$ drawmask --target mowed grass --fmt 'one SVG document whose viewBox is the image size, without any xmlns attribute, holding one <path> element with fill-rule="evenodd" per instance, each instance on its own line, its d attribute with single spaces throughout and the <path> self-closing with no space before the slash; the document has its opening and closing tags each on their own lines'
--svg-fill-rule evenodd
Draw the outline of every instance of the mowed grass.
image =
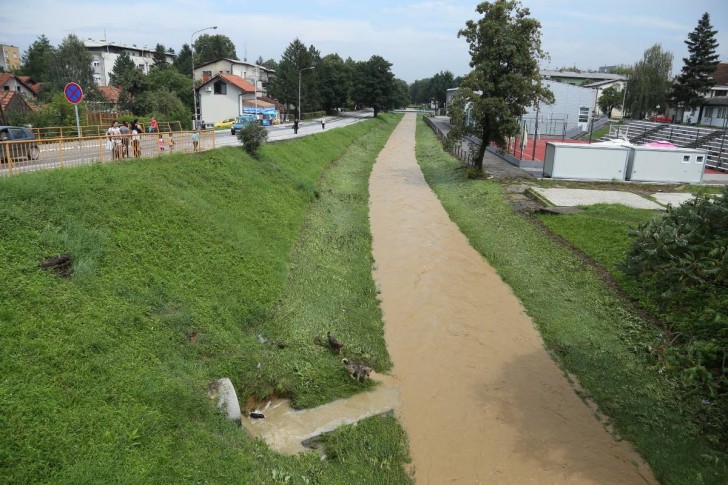
<svg viewBox="0 0 728 485">
<path fill-rule="evenodd" d="M 322 461 L 315 452 L 293 457 L 279 456 L 223 418 L 206 396 L 207 383 L 224 375 L 231 378 L 243 403 L 248 396 L 290 395 L 298 405 L 309 405 L 359 391 L 335 356 L 312 344 L 313 334 L 330 330 L 346 342 L 347 355 L 367 356 L 379 371 L 389 367 L 373 282 L 366 207 L 368 172 L 399 118 L 385 115 L 370 121 L 289 142 L 264 146 L 257 161 L 236 147 L 202 153 L 38 173 L 0 180 L 0 370 L 0 483 L 108 483 L 375 483 L 380 477 L 387 483 L 407 482 L 402 466 L 407 458 L 405 435 L 394 418 L 375 418 L 329 435 L 330 460 Z M 36 267 L 44 258 L 68 252 L 74 256 L 74 274 L 68 279 Z M 261 344 L 257 335 L 284 340 L 286 348 Z"/>
<path fill-rule="evenodd" d="M 430 129 L 423 122 L 417 126 L 417 157 L 427 180 L 450 215 L 473 245 L 497 270 L 499 274 L 521 300 L 538 328 L 555 360 L 582 383 L 584 397 L 598 402 L 600 411 L 608 416 L 618 435 L 633 443 L 652 468 L 657 478 L 663 483 L 677 484 L 728 483 L 728 457 L 724 450 L 715 449 L 694 423 L 684 417 L 694 414 L 695 400 L 683 403 L 675 382 L 659 372 L 659 367 L 648 351 L 650 345 L 660 341 L 660 332 L 626 309 L 623 301 L 600 278 L 593 268 L 567 248 L 553 241 L 530 221 L 515 213 L 505 200 L 503 186 L 494 181 L 468 179 L 456 160 L 444 152 Z"/>
</svg>

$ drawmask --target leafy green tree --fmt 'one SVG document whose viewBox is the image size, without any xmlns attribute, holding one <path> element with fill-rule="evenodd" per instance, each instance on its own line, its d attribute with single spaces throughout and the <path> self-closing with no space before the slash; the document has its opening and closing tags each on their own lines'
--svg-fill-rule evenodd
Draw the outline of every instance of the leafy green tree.
<svg viewBox="0 0 728 485">
<path fill-rule="evenodd" d="M 192 51 L 188 43 L 183 45 L 173 63 L 173 65 L 177 71 L 181 74 L 191 77 L 192 65 Z"/>
<path fill-rule="evenodd" d="M 193 108 L 193 102 L 190 77 L 179 73 L 175 69 L 163 68 L 152 68 L 151 72 L 146 77 L 147 84 L 155 89 L 163 89 L 175 94 L 183 103 L 187 109 L 191 112 Z"/>
<path fill-rule="evenodd" d="M 117 58 L 110 76 L 110 85 L 120 88 L 119 105 L 123 110 L 130 111 L 136 114 L 144 114 L 145 112 L 143 107 L 138 106 L 138 98 L 149 89 L 149 84 L 147 80 L 147 76 L 138 69 L 128 53 L 124 51 Z"/>
<path fill-rule="evenodd" d="M 331 54 L 322 58 L 315 69 L 319 100 L 323 109 L 329 111 L 345 105 L 352 85 L 352 74 L 349 68 L 338 54 Z"/>
<path fill-rule="evenodd" d="M 214 35 L 206 34 L 202 34 L 194 41 L 195 65 L 200 65 L 220 59 L 225 58 L 234 59 L 238 59 L 235 46 L 229 37 L 218 34 Z"/>
<path fill-rule="evenodd" d="M 381 110 L 391 107 L 394 90 L 394 76 L 390 69 L 392 64 L 380 56 L 374 55 L 367 61 L 357 63 L 353 73 L 353 88 L 351 96 L 355 103 L 361 106 L 367 106 L 373 108 L 375 118 Z"/>
<path fill-rule="evenodd" d="M 119 86 L 125 83 L 127 79 L 133 74 L 133 72 L 138 70 L 134 62 L 126 51 L 124 51 L 117 57 L 110 75 L 110 80 L 109 84 L 113 86 Z"/>
<path fill-rule="evenodd" d="M 55 49 L 45 35 L 40 35 L 30 46 L 24 54 L 22 59 L 23 63 L 22 70 L 23 74 L 29 76 L 37 82 L 45 82 L 49 81 L 51 77 L 51 73 L 54 68 L 55 56 L 56 54 Z"/>
<path fill-rule="evenodd" d="M 429 85 L 429 95 L 430 99 L 436 101 L 440 107 L 444 106 L 446 99 L 446 94 L 448 89 L 455 87 L 455 79 L 453 74 L 449 71 L 441 71 L 433 76 Z"/>
<path fill-rule="evenodd" d="M 302 104 L 307 98 L 313 90 L 310 82 L 314 77 L 310 69 L 302 70 L 310 67 L 314 67 L 319 59 L 316 56 L 317 50 L 308 47 L 296 37 L 289 45 L 284 52 L 278 66 L 275 79 L 268 85 L 268 91 L 271 96 L 278 99 L 286 105 L 295 105 L 298 109 L 299 75 L 301 79 Z"/>
<path fill-rule="evenodd" d="M 393 90 L 389 107 L 393 109 L 404 108 L 408 106 L 411 102 L 408 90 L 408 85 L 405 80 L 398 79 L 394 79 L 393 84 Z"/>
<path fill-rule="evenodd" d="M 542 85 L 538 62 L 548 56 L 542 49 L 540 23 L 529 16 L 530 10 L 522 7 L 519 1 L 497 0 L 493 2 L 482 2 L 475 8 L 482 17 L 476 21 L 470 20 L 458 34 L 467 40 L 471 57 L 470 65 L 473 69 L 464 79 L 458 95 L 461 99 L 450 108 L 464 110 L 467 101 L 471 107 L 470 123 L 466 123 L 465 113 L 455 113 L 453 117 L 461 122 L 453 127 L 451 142 L 455 142 L 468 134 L 475 134 L 481 140 L 475 160 L 475 169 L 482 172 L 482 162 L 486 148 L 491 142 L 504 147 L 507 138 L 516 134 L 519 128 L 518 118 L 526 113 L 526 107 L 535 105 L 539 102 L 553 103 L 553 93 Z"/>
<path fill-rule="evenodd" d="M 408 89 L 410 98 L 413 103 L 418 104 L 423 104 L 429 102 L 429 94 L 430 90 L 429 85 L 431 82 L 431 78 L 425 78 L 427 79 L 416 80 L 410 85 Z"/>
<path fill-rule="evenodd" d="M 671 99 L 673 104 L 680 108 L 692 108 L 701 107 L 698 119 L 698 123 L 702 120 L 702 110 L 703 98 L 715 84 L 715 80 L 711 77 L 720 61 L 717 53 L 718 43 L 716 39 L 717 31 L 711 26 L 709 13 L 705 12 L 693 32 L 689 33 L 685 43 L 688 47 L 689 57 L 683 59 L 684 64 L 680 74 L 677 78 L 671 93 Z"/>
<path fill-rule="evenodd" d="M 644 52 L 643 59 L 634 65 L 633 72 L 628 79 L 628 87 L 626 105 L 632 115 L 637 115 L 640 120 L 647 114 L 662 110 L 667 107 L 670 88 L 670 76 L 672 69 L 673 53 L 663 50 L 661 44 L 655 44 Z"/>
<path fill-rule="evenodd" d="M 169 65 L 167 61 L 166 52 L 165 46 L 161 44 L 156 44 L 155 50 L 153 54 L 153 67 L 160 68 L 167 68 Z"/>
<path fill-rule="evenodd" d="M 623 91 L 616 86 L 609 86 L 602 91 L 598 101 L 598 104 L 602 112 L 611 117 L 612 110 L 615 108 L 621 107 L 623 96 Z"/>
<path fill-rule="evenodd" d="M 84 91 L 85 98 L 93 98 L 93 91 L 95 91 L 96 84 L 93 77 L 93 70 L 91 66 L 92 58 L 91 54 L 87 51 L 82 41 L 75 34 L 68 34 L 63 40 L 56 50 L 55 62 L 49 77 L 47 86 L 51 92 L 62 91 L 65 86 L 68 82 L 75 82 L 81 86 Z"/>
<path fill-rule="evenodd" d="M 138 97 L 136 104 L 136 109 L 135 114 L 143 114 L 156 116 L 160 120 L 170 120 L 180 121 L 183 126 L 191 120 L 192 110 L 187 108 L 181 100 L 173 93 L 163 88 L 156 88 L 153 90 L 148 90 Z"/>
</svg>

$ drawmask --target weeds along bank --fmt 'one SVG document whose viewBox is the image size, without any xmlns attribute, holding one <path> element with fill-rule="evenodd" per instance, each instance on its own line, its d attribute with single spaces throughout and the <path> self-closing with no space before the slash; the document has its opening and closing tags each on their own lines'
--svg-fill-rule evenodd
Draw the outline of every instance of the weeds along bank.
<svg viewBox="0 0 728 485">
<path fill-rule="evenodd" d="M 458 161 L 444 152 L 431 129 L 421 122 L 417 128 L 417 158 L 427 180 L 450 215 L 475 248 L 494 266 L 505 282 L 509 284 L 535 322 L 555 360 L 581 382 L 583 396 L 596 401 L 602 414 L 608 416 L 617 435 L 629 440 L 649 463 L 656 477 L 663 483 L 727 483 L 728 475 L 727 457 L 724 450 L 703 433 L 699 424 L 688 417 L 699 414 L 700 409 L 688 409 L 701 404 L 699 400 L 688 400 L 672 377 L 660 372 L 652 356 L 646 349 L 660 339 L 660 331 L 629 311 L 623 301 L 602 280 L 593 268 L 566 248 L 554 242 L 530 221 L 515 213 L 503 196 L 503 187 L 496 181 L 470 180 Z"/>
<path fill-rule="evenodd" d="M 379 370 L 389 367 L 370 270 L 366 213 L 368 172 L 399 118 L 387 116 L 290 142 L 264 146 L 255 160 L 236 147 L 197 154 L 28 174 L 0 181 L 0 244 L 4 261 L 0 268 L 0 367 L 4 372 L 0 390 L 0 482 L 23 483 L 43 480 L 61 483 L 124 481 L 135 483 L 172 483 L 182 481 L 265 483 L 288 480 L 297 483 L 371 483 L 379 476 L 391 483 L 407 482 L 401 467 L 407 455 L 402 430 L 392 418 L 375 418 L 327 437 L 329 461 L 312 454 L 294 458 L 277 456 L 224 420 L 205 397 L 206 385 L 213 379 L 229 375 L 241 397 L 288 393 L 300 405 L 354 393 L 359 389 L 342 367 L 310 342 L 308 331 L 331 331 L 345 339 L 353 352 L 369 355 Z M 67 278 L 38 268 L 38 263 L 64 252 L 72 256 L 72 274 Z M 325 307 L 304 292 L 323 286 L 329 299 L 340 304 Z M 257 334 L 286 341 L 284 350 L 260 344 Z M 315 230 L 327 216 L 335 232 Z M 325 251 L 334 240 L 338 251 Z"/>
</svg>

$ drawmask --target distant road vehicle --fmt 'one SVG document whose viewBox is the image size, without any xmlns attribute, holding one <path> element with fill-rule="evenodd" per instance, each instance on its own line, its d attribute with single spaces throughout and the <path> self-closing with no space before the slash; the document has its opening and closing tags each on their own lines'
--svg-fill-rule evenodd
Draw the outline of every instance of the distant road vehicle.
<svg viewBox="0 0 728 485">
<path fill-rule="evenodd" d="M 226 129 L 231 127 L 234 123 L 236 120 L 236 118 L 229 118 L 219 122 L 218 122 L 214 124 L 214 128 L 219 129 L 217 128 L 222 128 Z"/>
<path fill-rule="evenodd" d="M 665 123 L 669 123 L 672 122 L 672 118 L 664 115 L 654 115 L 649 118 L 650 121 Z"/>
<path fill-rule="evenodd" d="M 231 135 L 235 135 L 237 131 L 241 129 L 249 124 L 257 122 L 255 115 L 249 114 L 245 114 L 237 117 L 235 122 L 231 125 Z"/>
<path fill-rule="evenodd" d="M 8 160 L 25 159 L 37 160 L 41 154 L 34 134 L 30 129 L 24 127 L 8 126 L 0 126 L 0 161 L 5 164 Z"/>
</svg>

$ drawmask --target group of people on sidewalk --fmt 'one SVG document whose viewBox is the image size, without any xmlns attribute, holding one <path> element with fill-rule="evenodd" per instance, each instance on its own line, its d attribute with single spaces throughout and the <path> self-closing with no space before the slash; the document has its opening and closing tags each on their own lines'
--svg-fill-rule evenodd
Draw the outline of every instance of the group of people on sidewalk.
<svg viewBox="0 0 728 485">
<path fill-rule="evenodd" d="M 116 119 L 106 131 L 107 141 L 107 149 L 112 152 L 112 159 L 116 160 L 130 157 L 139 158 L 142 154 L 142 139 L 141 135 L 145 132 L 141 123 L 136 119 L 131 122 L 125 121 L 120 123 Z M 172 154 L 175 150 L 176 144 L 174 133 L 170 130 L 166 139 L 160 131 L 158 123 L 153 116 L 147 129 L 149 133 L 158 133 L 158 139 L 157 146 L 160 153 L 164 153 L 167 151 Z M 194 152 L 199 151 L 199 143 L 200 137 L 199 132 L 195 131 L 191 136 L 192 143 Z"/>
</svg>

